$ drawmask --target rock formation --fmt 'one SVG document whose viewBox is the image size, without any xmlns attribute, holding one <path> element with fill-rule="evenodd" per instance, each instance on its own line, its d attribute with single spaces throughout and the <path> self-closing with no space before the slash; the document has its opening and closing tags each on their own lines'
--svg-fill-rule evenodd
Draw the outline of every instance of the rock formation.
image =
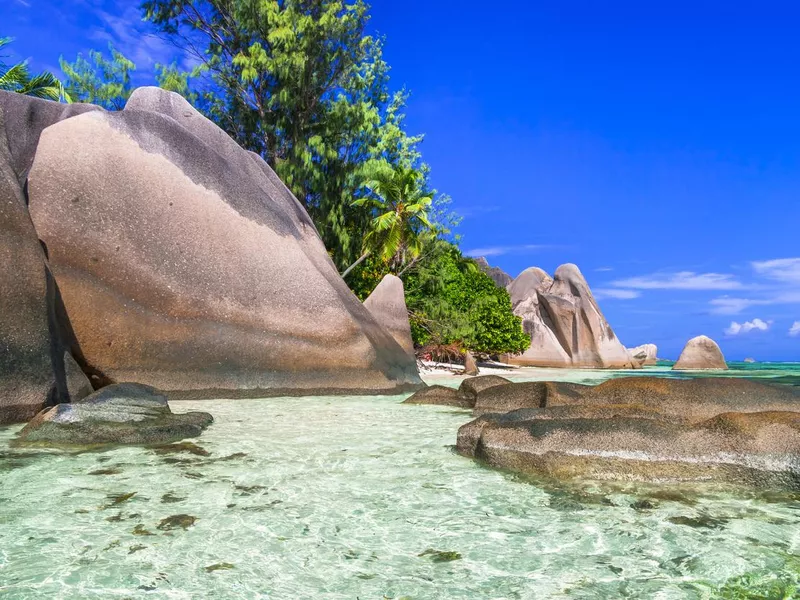
<svg viewBox="0 0 800 600">
<path fill-rule="evenodd" d="M 706 336 L 702 335 L 689 340 L 685 346 L 678 360 L 673 366 L 673 370 L 699 370 L 728 369 L 727 364 L 721 351 L 716 342 Z"/>
<path fill-rule="evenodd" d="M 483 415 L 459 429 L 456 447 L 461 454 L 482 460 L 493 467 L 563 479 L 589 479 L 650 482 L 709 481 L 800 490 L 800 388 L 767 384 L 735 378 L 701 378 L 685 380 L 647 377 L 631 377 L 610 380 L 596 386 L 550 382 L 507 383 L 478 391 L 474 412 Z"/>
<path fill-rule="evenodd" d="M 63 355 L 68 350 L 97 387 L 119 381 L 138 381 L 180 397 L 228 397 L 347 392 L 388 393 L 421 386 L 414 359 L 378 323 L 341 280 L 305 210 L 260 157 L 245 151 L 179 96 L 156 88 L 137 89 L 122 112 L 110 113 L 88 106 L 68 106 L 0 91 L 0 257 L 0 391 L 0 423 L 28 419 L 45 404 L 69 399 Z"/>
<path fill-rule="evenodd" d="M 497 286 L 503 288 L 507 288 L 508 286 L 514 280 L 511 276 L 498 267 L 491 267 L 485 257 L 480 257 L 475 259 L 475 261 L 483 272 L 490 276 Z"/>
<path fill-rule="evenodd" d="M 368 309 L 377 322 L 381 325 L 410 356 L 414 357 L 414 347 L 405 299 L 403 282 L 398 276 L 387 274 L 364 302 L 364 306 Z"/>
<path fill-rule="evenodd" d="M 521 355 L 507 358 L 508 362 L 520 365 L 554 367 L 597 368 L 634 368 L 634 364 L 626 349 L 617 338 L 605 319 L 578 267 L 571 264 L 559 266 L 553 279 L 541 269 L 534 267 L 524 270 L 509 286 L 514 313 L 522 318 L 524 331 L 531 336 L 531 346 Z"/>
<path fill-rule="evenodd" d="M 429 386 L 418 391 L 405 400 L 403 404 L 424 404 L 445 405 L 463 408 L 474 408 L 478 397 L 480 393 L 491 388 L 511 383 L 508 379 L 494 375 L 468 377 L 463 380 L 458 389 L 437 385 Z"/>
<path fill-rule="evenodd" d="M 42 130 L 58 121 L 99 108 L 81 104 L 65 105 L 0 91 L 0 423 L 25 421 L 34 416 L 46 404 L 70 400 L 64 362 L 64 334 L 51 335 L 51 331 L 58 331 L 59 300 L 57 287 L 48 268 L 46 256 L 27 211 L 24 191 L 27 177 Z"/>
<path fill-rule="evenodd" d="M 144 385 L 126 383 L 108 386 L 77 402 L 57 405 L 43 410 L 22 429 L 15 443 L 31 443 L 51 445 L 64 445 L 93 446 L 101 444 L 164 444 L 199 435 L 214 420 L 208 413 L 198 412 L 175 414 L 171 412 L 166 397 L 154 389 Z"/>
<path fill-rule="evenodd" d="M 632 348 L 628 348 L 629 355 L 631 356 L 632 360 L 640 366 L 653 366 L 657 364 L 657 346 L 654 344 L 645 344 Z"/>
<path fill-rule="evenodd" d="M 478 376 L 480 372 L 479 368 L 475 359 L 471 352 L 467 351 L 465 355 L 464 362 L 464 374 L 470 376 Z"/>
</svg>

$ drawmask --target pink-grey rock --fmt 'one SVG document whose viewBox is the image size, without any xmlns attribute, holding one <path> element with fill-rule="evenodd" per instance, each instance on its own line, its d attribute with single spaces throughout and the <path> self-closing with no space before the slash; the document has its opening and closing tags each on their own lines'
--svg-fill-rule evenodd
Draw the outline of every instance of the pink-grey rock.
<svg viewBox="0 0 800 600">
<path fill-rule="evenodd" d="M 62 446 L 92 446 L 112 444 L 163 444 L 197 436 L 214 421 L 209 413 L 195 412 L 180 414 L 172 413 L 164 394 L 148 386 L 127 383 L 110 385 L 77 402 L 61 404 L 46 409 L 38 414 L 19 432 L 15 444 L 28 444 Z"/>
<path fill-rule="evenodd" d="M 29 210 L 38 235 L 48 248 L 50 267 L 58 284 L 83 368 L 108 382 L 135 381 L 161 389 L 173 397 L 203 398 L 332 393 L 389 393 L 418 388 L 421 384 L 414 359 L 379 324 L 343 283 L 307 214 L 264 161 L 243 150 L 179 96 L 153 87 L 136 91 L 125 110 L 116 113 L 88 112 L 57 123 L 43 130 L 28 178 Z"/>
<path fill-rule="evenodd" d="M 632 360 L 640 366 L 653 366 L 657 364 L 657 346 L 654 344 L 645 344 L 632 348 L 628 348 L 629 356 L 630 354 Z"/>
<path fill-rule="evenodd" d="M 99 109 L 85 105 L 64 105 L 0 90 L 0 424 L 26 421 L 40 411 L 45 404 L 69 400 L 63 358 L 64 348 L 70 344 L 64 337 L 59 320 L 57 289 L 48 269 L 46 257 L 26 208 L 25 181 L 42 130 L 55 122 L 86 111 Z"/>
<path fill-rule="evenodd" d="M 376 320 L 410 356 L 414 357 L 414 347 L 405 299 L 403 281 L 398 277 L 388 273 L 363 303 Z"/>
<path fill-rule="evenodd" d="M 727 369 L 728 367 L 721 350 L 716 342 L 707 336 L 701 335 L 689 340 L 685 346 L 678 360 L 673 366 L 673 370 L 712 370 Z"/>
<path fill-rule="evenodd" d="M 628 353 L 605 319 L 578 267 L 572 264 L 559 266 L 552 280 L 543 270 L 533 267 L 522 272 L 509 287 L 514 313 L 523 318 L 523 328 L 531 337 L 531 346 L 522 355 L 509 357 L 512 364 L 535 366 L 586 368 L 632 368 L 636 367 Z"/>
<path fill-rule="evenodd" d="M 470 376 L 476 376 L 480 375 L 480 371 L 476 361 L 474 357 L 471 352 L 467 351 L 465 355 L 464 362 L 464 374 Z"/>
</svg>

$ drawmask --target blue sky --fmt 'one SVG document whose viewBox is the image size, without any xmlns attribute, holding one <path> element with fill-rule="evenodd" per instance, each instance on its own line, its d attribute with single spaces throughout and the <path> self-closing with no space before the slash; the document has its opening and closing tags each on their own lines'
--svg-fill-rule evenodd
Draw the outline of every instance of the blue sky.
<svg viewBox="0 0 800 600">
<path fill-rule="evenodd" d="M 534 264 L 552 272 L 565 261 L 577 263 L 594 290 L 610 323 L 625 344 L 657 343 L 663 356 L 675 358 L 687 338 L 704 333 L 716 339 L 730 359 L 800 360 L 800 75 L 799 8 L 786 3 L 673 2 L 660 6 L 637 2 L 504 2 L 387 0 L 373 3 L 371 29 L 386 36 L 385 56 L 392 66 L 392 84 L 410 89 L 407 124 L 411 133 L 426 133 L 423 151 L 438 189 L 451 195 L 462 220 L 462 249 L 484 256 L 513 275 Z M 58 59 L 113 42 L 138 64 L 141 82 L 155 62 L 168 62 L 175 51 L 140 23 L 136 0 L 5 0 L 0 8 L 0 34 L 18 37 L 13 49 L 39 67 L 57 70 Z"/>
</svg>

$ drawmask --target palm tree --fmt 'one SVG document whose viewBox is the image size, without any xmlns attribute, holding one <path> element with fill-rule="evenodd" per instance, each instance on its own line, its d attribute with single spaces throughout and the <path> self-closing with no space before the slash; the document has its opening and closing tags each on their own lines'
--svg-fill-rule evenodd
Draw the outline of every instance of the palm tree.
<svg viewBox="0 0 800 600">
<path fill-rule="evenodd" d="M 58 101 L 62 98 L 69 103 L 70 99 L 59 80 L 51 73 L 45 72 L 32 76 L 26 60 L 9 67 L 0 60 L 0 90 L 8 91 L 36 97 Z M 0 48 L 7 46 L 13 38 L 0 38 Z"/>
<path fill-rule="evenodd" d="M 370 174 L 365 185 L 370 194 L 353 202 L 353 206 L 366 207 L 373 211 L 376 215 L 370 223 L 370 229 L 364 239 L 363 252 L 360 258 L 342 273 L 342 277 L 346 277 L 352 270 L 372 253 L 378 253 L 381 259 L 389 263 L 391 269 L 395 271 L 408 261 L 414 259 L 420 255 L 425 234 L 433 228 L 428 219 L 428 212 L 433 199 L 431 194 L 420 186 L 421 173 L 412 167 L 400 165 L 393 166 L 384 161 L 370 166 Z"/>
</svg>

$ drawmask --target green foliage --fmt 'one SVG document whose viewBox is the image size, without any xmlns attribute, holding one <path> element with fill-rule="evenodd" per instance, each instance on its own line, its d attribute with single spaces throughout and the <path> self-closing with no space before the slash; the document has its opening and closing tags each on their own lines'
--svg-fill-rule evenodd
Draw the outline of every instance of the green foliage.
<svg viewBox="0 0 800 600">
<path fill-rule="evenodd" d="M 160 88 L 177 93 L 187 99 L 190 103 L 195 104 L 198 98 L 197 93 L 190 88 L 190 74 L 178 68 L 177 63 L 174 62 L 169 65 L 155 64 L 155 76 L 157 84 Z"/>
<path fill-rule="evenodd" d="M 493 354 L 523 352 L 530 345 L 530 339 L 522 330 L 521 319 L 512 313 L 510 298 L 507 291 L 496 286 L 489 276 L 482 272 L 473 260 L 463 257 L 456 246 L 444 240 L 438 240 L 429 245 L 422 260 L 404 276 L 406 291 L 406 302 L 411 316 L 412 336 L 417 345 L 458 343 L 475 352 Z"/>
<path fill-rule="evenodd" d="M 368 6 L 361 0 L 346 3 L 334 0 L 148 0 L 143 3 L 144 16 L 201 62 L 193 74 L 198 77 L 199 95 L 196 104 L 242 146 L 263 156 L 307 208 L 337 266 L 342 270 L 362 254 L 362 241 L 370 227 L 371 213 L 351 203 L 359 196 L 365 177 L 363 167 L 372 160 L 383 159 L 391 164 L 413 166 L 420 158 L 415 148 L 422 138 L 408 136 L 402 126 L 406 93 L 389 93 L 388 67 L 383 59 L 381 40 L 365 34 Z"/>
<path fill-rule="evenodd" d="M 18 93 L 35 97 L 57 101 L 61 99 L 70 102 L 70 97 L 58 79 L 51 73 L 45 72 L 35 75 L 31 74 L 26 61 L 9 66 L 0 59 L 0 90 Z M 0 38 L 0 50 L 12 42 L 12 38 Z"/>
<path fill-rule="evenodd" d="M 61 58 L 60 66 L 67 78 L 66 89 L 72 99 L 76 101 L 95 104 L 110 110 L 121 110 L 125 105 L 132 92 L 130 73 L 136 69 L 135 65 L 109 43 L 110 60 L 105 58 L 101 52 L 94 50 L 89 51 L 89 61 L 79 53 L 75 62 L 70 63 Z"/>
<path fill-rule="evenodd" d="M 432 231 L 432 227 L 427 214 L 433 200 L 431 195 L 419 186 L 422 174 L 412 167 L 401 165 L 393 166 L 385 161 L 376 161 L 365 168 L 370 173 L 364 185 L 369 194 L 353 202 L 353 206 L 366 208 L 372 217 L 369 229 L 364 237 L 364 250 L 378 255 L 380 259 L 388 263 L 393 270 L 397 270 L 409 260 L 416 259 L 421 254 L 424 236 Z"/>
</svg>

